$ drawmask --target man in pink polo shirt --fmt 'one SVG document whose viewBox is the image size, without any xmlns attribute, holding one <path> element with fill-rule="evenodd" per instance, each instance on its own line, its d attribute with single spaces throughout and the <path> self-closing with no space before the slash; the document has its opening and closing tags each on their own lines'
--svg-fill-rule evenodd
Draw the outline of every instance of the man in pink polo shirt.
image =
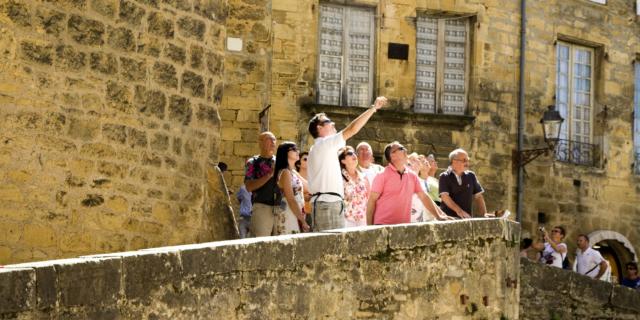
<svg viewBox="0 0 640 320">
<path fill-rule="evenodd" d="M 410 221 L 410 213 L 412 202 L 412 197 L 415 193 L 422 202 L 427 210 L 438 220 L 453 220 L 438 208 L 427 194 L 423 190 L 415 173 L 407 169 L 406 165 L 408 161 L 407 152 L 406 148 L 396 141 L 385 146 L 385 157 L 389 164 L 382 173 L 376 176 L 372 186 L 367 208 L 367 224 L 377 224 L 375 225 L 409 223 Z"/>
</svg>

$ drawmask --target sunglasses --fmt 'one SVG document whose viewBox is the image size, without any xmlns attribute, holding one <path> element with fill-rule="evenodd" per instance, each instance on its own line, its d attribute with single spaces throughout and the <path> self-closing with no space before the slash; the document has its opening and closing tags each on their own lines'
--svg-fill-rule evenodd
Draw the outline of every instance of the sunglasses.
<svg viewBox="0 0 640 320">
<path fill-rule="evenodd" d="M 637 268 L 633 267 L 627 267 L 627 270 L 637 270 Z"/>
<path fill-rule="evenodd" d="M 298 149 L 295 147 L 291 147 L 293 148 L 289 148 L 287 151 L 287 152 L 292 151 L 296 151 L 297 153 Z"/>
<path fill-rule="evenodd" d="M 391 152 L 392 153 L 396 152 L 397 151 L 404 151 L 408 150 L 403 146 L 401 146 Z"/>
<path fill-rule="evenodd" d="M 355 154 L 356 153 L 352 151 L 348 151 L 344 153 L 346 157 L 347 156 L 354 156 Z"/>
<path fill-rule="evenodd" d="M 321 120 L 320 125 L 322 125 L 323 126 L 327 124 L 333 123 L 333 121 L 329 119 L 326 119 L 322 121 Z"/>
<path fill-rule="evenodd" d="M 469 159 L 453 159 L 454 161 L 458 161 L 466 163 L 470 162 L 469 161 Z"/>
</svg>

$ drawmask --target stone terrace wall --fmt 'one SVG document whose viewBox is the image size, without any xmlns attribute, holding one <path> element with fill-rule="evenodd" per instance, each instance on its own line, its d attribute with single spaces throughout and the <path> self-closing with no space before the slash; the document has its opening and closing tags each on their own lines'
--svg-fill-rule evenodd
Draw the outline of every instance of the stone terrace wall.
<svg viewBox="0 0 640 320">
<path fill-rule="evenodd" d="M 74 319 L 111 319 L 120 317 L 130 319 L 313 319 L 318 318 L 341 319 L 406 319 L 410 318 L 471 319 L 516 319 L 518 315 L 518 295 L 517 284 L 519 265 L 517 240 L 520 232 L 518 224 L 499 220 L 480 220 L 362 228 L 347 231 L 237 240 L 188 246 L 172 247 L 77 259 L 8 266 L 0 272 L 0 318 L 32 319 L 36 317 Z"/>
<path fill-rule="evenodd" d="M 640 293 L 628 288 L 593 279 L 573 272 L 535 263 L 523 258 L 521 262 L 520 281 L 520 319 L 638 319 L 640 315 Z"/>
<path fill-rule="evenodd" d="M 228 231 L 213 224 L 228 222 L 212 213 L 204 208 L 224 207 L 226 193 L 209 192 L 207 183 L 215 184 L 219 174 L 210 165 L 217 163 L 220 137 L 220 120 L 218 109 L 222 99 L 226 1 L 208 0 L 52 0 L 46 1 L 0 0 L 0 264 L 65 257 L 92 252 L 111 252 L 163 245 L 229 239 Z"/>
</svg>

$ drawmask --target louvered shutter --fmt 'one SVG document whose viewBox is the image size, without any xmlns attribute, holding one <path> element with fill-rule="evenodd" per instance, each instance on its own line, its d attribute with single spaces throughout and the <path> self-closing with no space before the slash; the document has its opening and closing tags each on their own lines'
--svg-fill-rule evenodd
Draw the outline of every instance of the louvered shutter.
<svg viewBox="0 0 640 320">
<path fill-rule="evenodd" d="M 343 49 L 343 36 L 344 8 L 333 6 L 322 5 L 320 8 L 320 45 L 319 60 L 318 101 L 321 104 L 336 105 L 341 105 L 341 100 Z"/>
<path fill-rule="evenodd" d="M 417 20 L 417 55 L 416 72 L 416 93 L 414 107 L 415 112 L 435 113 L 436 109 L 436 80 L 437 58 L 438 28 L 438 19 L 421 16 Z"/>
</svg>

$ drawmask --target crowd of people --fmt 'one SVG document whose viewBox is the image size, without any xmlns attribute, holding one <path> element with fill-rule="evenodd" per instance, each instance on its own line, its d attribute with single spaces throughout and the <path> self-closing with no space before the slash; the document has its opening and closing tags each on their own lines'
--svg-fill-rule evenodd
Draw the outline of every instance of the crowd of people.
<svg viewBox="0 0 640 320">
<path fill-rule="evenodd" d="M 362 129 L 375 112 L 386 105 L 388 99 L 378 96 L 373 105 L 340 131 L 336 130 L 335 123 L 324 113 L 316 114 L 309 122 L 308 131 L 315 141 L 308 152 L 302 152 L 294 142 L 286 141 L 277 146 L 275 134 L 263 131 L 258 137 L 260 152 L 246 161 L 244 184 L 237 193 L 241 219 L 239 225 L 241 237 L 253 236 L 257 237 L 372 225 L 383 225 L 436 220 L 472 219 L 472 209 L 474 205 L 478 216 L 493 217 L 487 210 L 483 195 L 484 190 L 474 172 L 469 171 L 469 155 L 464 149 L 455 149 L 449 155 L 449 166 L 437 177 L 438 165 L 434 156 L 411 153 L 398 140 L 387 144 L 383 151 L 387 167 L 375 163 L 371 145 L 363 140 L 355 148 L 345 143 Z M 583 234 L 578 236 L 578 248 L 572 268 L 569 263 L 567 247 L 563 241 L 566 233 L 564 227 L 556 226 L 549 233 L 542 227 L 541 234 L 542 241 L 534 242 L 530 239 L 524 239 L 521 255 L 555 267 L 569 269 L 596 279 L 610 279 L 610 267 L 600 253 L 590 247 L 588 237 Z M 637 289 L 640 282 L 636 263 L 627 264 L 629 275 L 621 283 Z"/>
<path fill-rule="evenodd" d="M 245 182 L 236 195 L 240 204 L 240 231 L 242 238 L 251 235 L 255 237 L 360 226 L 471 218 L 471 205 L 475 204 L 480 215 L 485 216 L 486 212 L 482 188 L 474 173 L 468 170 L 469 160 L 468 153 L 461 149 L 454 150 L 449 154 L 450 166 L 437 178 L 438 165 L 433 154 L 427 156 L 409 152 L 399 141 L 393 141 L 385 146 L 383 152 L 388 165 L 384 167 L 375 163 L 373 149 L 368 142 L 360 142 L 355 148 L 345 143 L 362 129 L 375 112 L 387 104 L 387 98 L 378 97 L 373 105 L 340 131 L 336 130 L 335 123 L 324 113 L 316 114 L 309 122 L 308 132 L 315 140 L 309 152 L 301 152 L 294 142 L 287 141 L 277 144 L 275 135 L 270 132 L 262 132 L 258 137 L 259 153 L 247 160 L 245 167 Z"/>
<path fill-rule="evenodd" d="M 520 256 L 554 267 L 571 270 L 594 279 L 613 282 L 611 275 L 611 267 L 608 261 L 596 250 L 591 247 L 589 237 L 584 234 L 578 234 L 576 241 L 577 249 L 572 263 L 570 263 L 569 254 L 566 243 L 564 243 L 566 232 L 565 228 L 561 226 L 556 226 L 551 229 L 550 233 L 543 227 L 539 228 L 541 240 L 535 241 L 530 238 L 523 238 Z M 636 262 L 630 262 L 626 264 L 627 277 L 623 277 L 620 284 L 640 291 L 640 277 L 638 274 L 638 267 Z"/>
</svg>

